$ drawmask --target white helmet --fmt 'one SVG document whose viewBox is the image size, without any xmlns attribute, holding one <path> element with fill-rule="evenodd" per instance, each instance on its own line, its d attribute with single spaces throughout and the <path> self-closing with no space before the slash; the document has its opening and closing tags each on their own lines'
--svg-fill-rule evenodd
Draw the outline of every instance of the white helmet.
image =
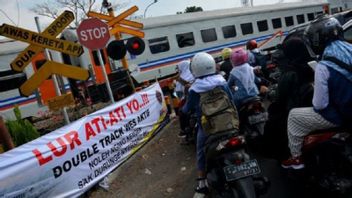
<svg viewBox="0 0 352 198">
<path fill-rule="evenodd" d="M 191 65 L 191 71 L 195 78 L 197 78 L 208 75 L 216 73 L 216 66 L 214 58 L 209 54 L 204 52 L 202 52 L 195 54 L 196 55 L 192 58 Z"/>
</svg>

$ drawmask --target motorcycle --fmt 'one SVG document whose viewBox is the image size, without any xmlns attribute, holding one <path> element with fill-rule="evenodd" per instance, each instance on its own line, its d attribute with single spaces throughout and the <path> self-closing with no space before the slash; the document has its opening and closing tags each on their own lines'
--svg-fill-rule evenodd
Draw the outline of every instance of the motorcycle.
<svg viewBox="0 0 352 198">
<path fill-rule="evenodd" d="M 321 189 L 326 193 L 331 193 L 334 197 L 352 195 L 352 142 L 351 129 L 334 128 L 336 129 L 331 129 L 316 131 L 306 137 L 305 137 L 302 149 L 302 156 L 305 163 L 305 171 L 308 175 L 309 183 L 321 190 Z"/>
<path fill-rule="evenodd" d="M 267 178 L 260 175 L 261 171 L 258 163 L 255 159 L 251 159 L 245 150 L 246 142 L 244 137 L 235 132 L 222 132 L 224 133 L 214 134 L 208 137 L 205 144 L 206 162 L 207 180 L 211 191 L 213 195 L 212 197 L 224 197 L 247 198 L 254 198 L 262 194 L 266 193 L 269 185 L 269 182 Z"/>
<path fill-rule="evenodd" d="M 268 119 L 268 114 L 261 101 L 261 98 L 257 96 L 253 97 L 244 100 L 239 112 L 240 120 L 240 131 L 244 134 L 248 141 L 254 141 L 261 137 L 264 133 L 264 129 L 265 123 Z"/>
</svg>

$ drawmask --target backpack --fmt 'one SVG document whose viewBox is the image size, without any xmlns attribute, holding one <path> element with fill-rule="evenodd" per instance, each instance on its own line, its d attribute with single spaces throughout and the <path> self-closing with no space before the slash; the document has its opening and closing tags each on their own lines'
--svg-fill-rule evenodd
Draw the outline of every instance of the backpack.
<svg viewBox="0 0 352 198">
<path fill-rule="evenodd" d="M 267 62 L 267 56 L 263 54 L 262 54 L 259 52 L 252 52 L 255 58 L 255 63 L 263 68 L 266 68 Z"/>
<path fill-rule="evenodd" d="M 239 127 L 239 121 L 237 111 L 235 107 L 232 103 L 224 90 L 221 87 L 217 87 L 212 90 L 202 93 L 200 93 L 200 107 L 202 112 L 201 123 L 203 130 L 207 135 L 211 135 L 216 133 L 228 131 L 233 130 L 237 131 Z"/>
</svg>

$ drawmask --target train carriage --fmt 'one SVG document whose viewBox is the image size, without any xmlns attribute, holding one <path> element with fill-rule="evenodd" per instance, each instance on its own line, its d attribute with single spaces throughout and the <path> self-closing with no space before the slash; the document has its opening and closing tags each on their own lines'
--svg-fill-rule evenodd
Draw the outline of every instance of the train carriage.
<svg viewBox="0 0 352 198">
<path fill-rule="evenodd" d="M 130 68 L 139 68 L 138 72 L 134 71 L 131 74 L 135 83 L 140 84 L 147 81 L 158 79 L 168 79 L 176 74 L 176 64 L 182 60 L 191 58 L 196 52 L 205 51 L 218 58 L 222 49 L 226 47 L 232 48 L 243 47 L 248 40 L 255 39 L 264 48 L 268 48 L 279 43 L 291 28 L 312 20 L 319 14 L 326 12 L 339 12 L 352 7 L 352 2 L 332 0 L 316 2 L 280 3 L 281 4 L 226 9 L 156 17 L 139 20 L 144 26 L 146 50 L 139 56 L 126 55 Z M 55 95 L 52 82 L 49 78 L 45 85 L 40 86 L 38 93 L 26 98 L 21 97 L 17 89 L 0 92 L 0 113 L 6 117 L 13 118 L 12 109 L 13 105 L 18 104 L 24 113 L 24 117 L 35 115 L 41 106 L 37 103 L 45 103 L 47 99 Z M 53 60 L 74 65 L 90 70 L 92 74 L 90 81 L 103 86 L 104 81 L 96 52 L 84 48 L 84 54 L 78 58 L 56 52 L 50 50 Z M 10 70 L 9 64 L 24 47 L 23 43 L 16 41 L 0 43 L 0 71 Z M 104 65 L 109 75 L 121 67 L 120 61 L 114 61 L 108 58 L 106 49 L 102 49 Z M 38 68 L 40 61 L 44 59 L 43 54 L 32 61 L 32 65 L 27 67 L 25 71 L 28 78 Z M 65 40 L 78 41 L 74 30 L 67 30 L 60 37 Z M 65 79 L 59 82 L 69 91 L 71 82 Z M 123 36 L 128 39 L 128 34 Z"/>
</svg>

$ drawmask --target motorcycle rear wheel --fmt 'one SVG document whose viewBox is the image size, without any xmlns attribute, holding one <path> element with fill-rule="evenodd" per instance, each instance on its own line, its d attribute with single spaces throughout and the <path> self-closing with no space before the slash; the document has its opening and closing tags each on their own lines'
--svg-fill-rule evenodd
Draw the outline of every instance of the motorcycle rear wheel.
<svg viewBox="0 0 352 198">
<path fill-rule="evenodd" d="M 233 195 L 234 198 L 256 198 L 255 188 L 254 187 L 254 183 L 252 177 L 247 177 L 238 180 L 234 182 L 234 184 L 231 188 Z"/>
</svg>

